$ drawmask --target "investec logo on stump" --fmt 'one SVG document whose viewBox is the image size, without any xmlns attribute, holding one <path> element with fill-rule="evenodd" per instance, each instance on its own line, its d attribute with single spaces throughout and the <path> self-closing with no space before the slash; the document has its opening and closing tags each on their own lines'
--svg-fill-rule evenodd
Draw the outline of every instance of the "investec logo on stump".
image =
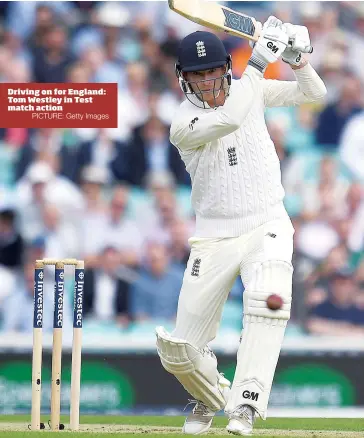
<svg viewBox="0 0 364 438">
<path fill-rule="evenodd" d="M 35 323 L 35 327 L 42 327 L 43 317 L 43 280 L 42 282 L 43 276 L 41 272 L 39 275 L 38 273 L 38 280 L 36 283 L 36 288 L 37 288 L 36 292 L 34 296 L 35 304 L 35 310 L 36 314 Z"/>
<path fill-rule="evenodd" d="M 84 275 L 82 271 L 76 275 L 76 280 L 77 278 L 75 285 L 76 290 L 74 296 L 74 327 L 82 327 L 82 323 L 83 301 L 83 294 L 84 280 L 83 282 Z"/>
<path fill-rule="evenodd" d="M 63 316 L 64 294 L 64 280 L 63 282 L 64 277 L 63 273 L 61 273 L 57 282 L 56 283 L 55 287 L 56 289 L 55 294 L 57 298 L 55 305 L 56 306 L 55 313 L 56 318 L 55 319 L 55 326 L 62 328 L 63 324 Z"/>
</svg>

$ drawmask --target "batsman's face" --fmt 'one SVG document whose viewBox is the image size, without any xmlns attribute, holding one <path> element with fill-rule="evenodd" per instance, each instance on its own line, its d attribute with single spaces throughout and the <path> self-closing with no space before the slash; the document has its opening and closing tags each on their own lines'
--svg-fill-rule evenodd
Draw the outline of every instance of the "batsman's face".
<svg viewBox="0 0 364 438">
<path fill-rule="evenodd" d="M 207 70 L 188 72 L 185 74 L 186 79 L 190 84 L 193 90 L 197 94 L 201 94 L 204 100 L 208 102 L 214 100 L 219 94 L 221 90 L 222 82 L 222 77 L 225 73 L 226 69 L 224 66 Z"/>
</svg>

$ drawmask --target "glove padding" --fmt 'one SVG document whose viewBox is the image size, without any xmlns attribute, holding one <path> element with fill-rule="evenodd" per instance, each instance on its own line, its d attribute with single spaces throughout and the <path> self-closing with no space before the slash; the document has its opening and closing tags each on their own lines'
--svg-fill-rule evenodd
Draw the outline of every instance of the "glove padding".
<svg viewBox="0 0 364 438">
<path fill-rule="evenodd" d="M 298 66 L 301 62 L 301 52 L 307 53 L 311 46 L 309 34 L 307 27 L 303 26 L 295 25 L 288 23 L 284 23 L 283 28 L 285 29 L 289 39 L 289 44 L 282 54 L 282 60 L 287 63 Z"/>
<path fill-rule="evenodd" d="M 288 43 L 288 35 L 281 21 L 274 16 L 270 16 L 263 26 L 261 35 L 255 45 L 252 55 L 255 58 L 266 64 L 273 63 L 277 61 L 287 47 Z"/>
</svg>

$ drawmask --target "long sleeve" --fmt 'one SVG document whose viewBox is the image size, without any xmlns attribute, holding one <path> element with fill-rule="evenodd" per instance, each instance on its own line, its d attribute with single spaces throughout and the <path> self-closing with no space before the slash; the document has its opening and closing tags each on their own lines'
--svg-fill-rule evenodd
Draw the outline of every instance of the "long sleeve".
<svg viewBox="0 0 364 438">
<path fill-rule="evenodd" d="M 263 80 L 263 93 L 265 105 L 267 107 L 296 106 L 305 103 L 315 102 L 323 98 L 326 94 L 326 89 L 325 84 L 310 64 L 308 64 L 301 69 L 293 70 L 296 80 L 296 81 Z"/>
<path fill-rule="evenodd" d="M 202 110 L 196 107 L 196 113 L 190 112 L 179 117 L 172 123 L 170 139 L 173 144 L 180 149 L 185 150 L 192 149 L 223 137 L 235 131 L 240 127 L 249 111 L 262 81 L 262 74 L 252 66 L 248 66 L 245 71 L 240 80 L 234 82 L 234 86 L 231 87 L 230 94 L 224 105 L 212 111 Z"/>
</svg>

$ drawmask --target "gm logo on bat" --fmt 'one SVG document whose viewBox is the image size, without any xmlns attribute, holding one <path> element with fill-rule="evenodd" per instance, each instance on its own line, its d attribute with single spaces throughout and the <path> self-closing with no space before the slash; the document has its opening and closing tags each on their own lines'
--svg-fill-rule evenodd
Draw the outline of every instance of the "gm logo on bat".
<svg viewBox="0 0 364 438">
<path fill-rule="evenodd" d="M 274 53 L 276 53 L 278 51 L 278 47 L 274 45 L 270 40 L 267 44 L 267 47 Z"/>
<path fill-rule="evenodd" d="M 222 8 L 225 16 L 225 26 L 233 30 L 240 31 L 248 35 L 253 36 L 255 31 L 255 27 L 253 22 L 250 17 L 243 16 L 239 14 L 229 10 Z"/>
</svg>

